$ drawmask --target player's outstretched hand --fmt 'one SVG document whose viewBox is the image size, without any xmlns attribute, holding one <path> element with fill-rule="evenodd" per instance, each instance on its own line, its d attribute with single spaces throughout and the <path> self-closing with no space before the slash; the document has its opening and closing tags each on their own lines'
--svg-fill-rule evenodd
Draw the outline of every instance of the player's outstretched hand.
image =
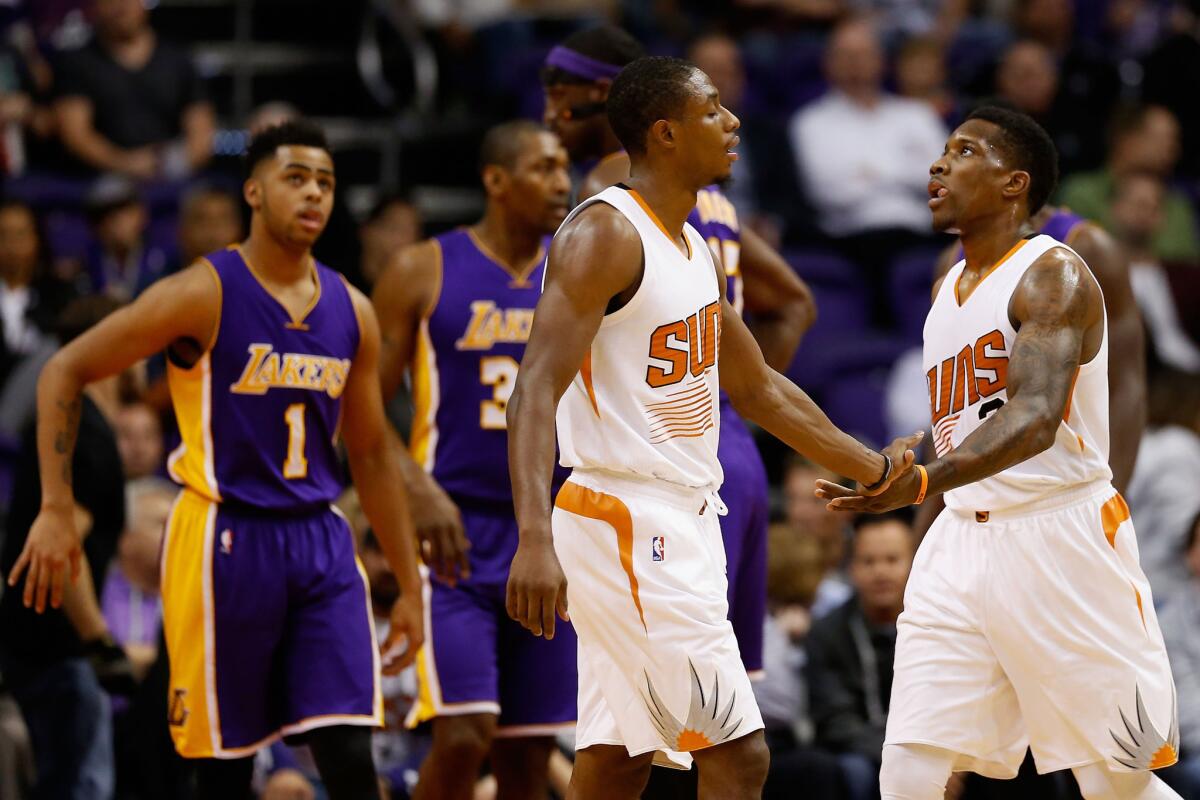
<svg viewBox="0 0 1200 800">
<path fill-rule="evenodd" d="M 882 513 L 915 503 L 920 489 L 920 478 L 917 470 L 907 469 L 904 474 L 892 481 L 882 493 L 869 496 L 830 481 L 820 480 L 816 482 L 815 496 L 828 501 L 827 509 L 832 511 L 851 512 Z"/>
<path fill-rule="evenodd" d="M 73 509 L 44 507 L 32 525 L 26 543 L 9 576 L 9 587 L 16 586 L 26 569 L 23 603 L 27 607 L 34 606 L 38 613 L 44 612 L 48 594 L 52 608 L 59 608 L 62 602 L 68 564 L 72 583 L 77 579 L 81 566 L 81 543 L 76 527 Z"/>
<path fill-rule="evenodd" d="M 886 448 L 882 452 L 891 459 L 892 469 L 887 481 L 870 491 L 860 488 L 859 493 L 868 496 L 880 495 L 886 492 L 890 486 L 911 470 L 915 460 L 915 449 L 924 438 L 924 431 L 919 431 L 909 436 L 897 438 Z"/>
<path fill-rule="evenodd" d="M 396 675 L 413 663 L 424 640 L 423 607 L 423 600 L 419 592 L 402 593 L 392 607 L 390 615 L 390 626 L 388 634 L 380 649 L 384 660 L 382 670 L 385 675 Z M 393 655 L 393 651 L 399 647 L 404 647 L 399 653 Z"/>
<path fill-rule="evenodd" d="M 426 476 L 420 485 L 412 487 L 410 508 L 417 536 L 420 543 L 423 560 L 437 576 L 453 587 L 458 580 L 470 578 L 468 554 L 470 544 L 467 539 L 459 510 L 447 494 L 432 478 Z"/>
<path fill-rule="evenodd" d="M 506 595 L 506 607 L 508 615 L 537 636 L 543 636 L 548 640 L 555 636 L 555 613 L 565 621 L 569 620 L 567 605 L 567 583 L 548 533 L 536 544 L 523 538 L 511 564 Z"/>
</svg>

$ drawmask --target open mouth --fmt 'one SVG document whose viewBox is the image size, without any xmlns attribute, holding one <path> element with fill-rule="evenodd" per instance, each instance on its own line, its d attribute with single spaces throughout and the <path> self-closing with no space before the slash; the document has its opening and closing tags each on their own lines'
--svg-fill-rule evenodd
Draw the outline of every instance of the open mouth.
<svg viewBox="0 0 1200 800">
<path fill-rule="evenodd" d="M 928 184 L 929 199 L 928 203 L 930 208 L 933 209 L 941 205 L 947 195 L 949 194 L 949 190 L 941 183 L 937 181 L 930 181 Z"/>
<path fill-rule="evenodd" d="M 740 143 L 740 137 L 735 135 L 730 141 L 727 147 L 727 154 L 731 159 L 735 160 L 739 157 L 735 150 L 735 149 Z"/>
<path fill-rule="evenodd" d="M 303 212 L 298 215 L 301 225 L 305 228 L 311 230 L 319 230 L 323 224 L 324 220 L 323 215 L 318 212 L 312 211 Z"/>
</svg>

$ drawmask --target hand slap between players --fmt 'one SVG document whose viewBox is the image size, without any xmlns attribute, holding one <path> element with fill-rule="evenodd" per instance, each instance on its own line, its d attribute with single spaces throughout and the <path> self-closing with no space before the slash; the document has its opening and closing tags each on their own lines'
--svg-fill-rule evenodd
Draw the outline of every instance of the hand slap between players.
<svg viewBox="0 0 1200 800">
<path fill-rule="evenodd" d="M 914 448 L 923 440 L 924 432 L 918 432 L 910 436 L 897 438 L 883 452 L 892 460 L 893 470 L 887 481 L 869 492 L 860 486 L 856 491 L 839 484 L 824 480 L 816 481 L 815 496 L 829 501 L 827 509 L 833 511 L 883 513 L 915 502 L 920 490 L 920 476 L 912 468 L 915 462 Z"/>
<path fill-rule="evenodd" d="M 61 607 L 65 585 L 66 571 L 69 562 L 71 583 L 78 578 L 81 567 L 81 541 L 76 529 L 74 516 L 71 510 L 59 511 L 44 507 L 30 529 L 26 543 L 9 576 L 9 587 L 16 586 L 27 567 L 23 597 L 25 607 L 34 606 L 38 613 L 45 611 L 47 595 L 53 608 Z"/>
<path fill-rule="evenodd" d="M 565 621 L 569 620 L 567 605 L 567 583 L 548 534 L 543 542 L 533 544 L 521 542 L 511 564 L 506 595 L 506 609 L 510 617 L 537 636 L 543 636 L 548 640 L 553 639 L 555 631 L 555 613 Z"/>
</svg>

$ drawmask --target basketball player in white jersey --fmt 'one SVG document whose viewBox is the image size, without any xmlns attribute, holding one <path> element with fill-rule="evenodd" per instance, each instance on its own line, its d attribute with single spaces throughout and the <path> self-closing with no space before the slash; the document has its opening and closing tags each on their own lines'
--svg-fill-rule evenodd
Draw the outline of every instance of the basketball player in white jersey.
<svg viewBox="0 0 1200 800">
<path fill-rule="evenodd" d="M 1173 680 L 1126 504 L 1110 483 L 1108 413 L 1108 334 L 1103 295 L 1087 265 L 1071 248 L 1046 235 L 1026 234 L 1028 219 L 1043 206 L 1057 180 L 1057 155 L 1047 134 L 1025 114 L 989 106 L 975 112 L 950 136 L 944 155 L 930 167 L 930 205 L 936 230 L 959 229 L 965 256 L 937 285 L 923 334 L 937 459 L 902 476 L 886 492 L 864 498 L 822 480 L 817 491 L 835 509 L 881 512 L 944 492 L 946 506 L 926 535 L 913 566 L 898 627 L 894 680 L 881 773 L 882 798 L 940 799 L 951 771 L 964 770 L 1001 778 L 1014 776 L 1029 745 L 1040 773 L 1071 768 L 1086 799 L 1178 797 L 1150 771 L 1176 762 L 1179 736 Z"/>
<path fill-rule="evenodd" d="M 637 798 L 655 755 L 684 768 L 697 761 L 701 798 L 759 798 L 768 763 L 760 716 L 727 614 L 724 551 L 720 529 L 719 388 L 725 388 L 738 411 L 819 463 L 883 489 L 911 463 L 916 436 L 893 443 L 885 457 L 837 430 L 805 394 L 765 364 L 761 351 L 725 296 L 725 277 L 699 233 L 685 222 L 700 189 L 729 175 L 738 124 L 704 73 L 678 58 L 641 58 L 626 66 L 612 84 L 606 112 L 632 163 L 628 186 L 610 187 L 572 211 L 551 246 L 544 288 L 508 412 L 510 462 L 520 540 L 507 587 L 507 612 L 536 634 L 553 637 L 556 611 L 566 620 L 568 603 L 579 641 L 578 753 L 569 798 Z M 574 470 L 550 508 L 556 408 L 562 463 Z"/>
</svg>

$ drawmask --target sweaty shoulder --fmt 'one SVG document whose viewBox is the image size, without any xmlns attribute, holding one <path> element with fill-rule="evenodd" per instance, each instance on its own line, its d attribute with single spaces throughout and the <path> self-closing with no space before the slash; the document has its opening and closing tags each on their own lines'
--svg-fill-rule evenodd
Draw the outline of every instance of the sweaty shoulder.
<svg viewBox="0 0 1200 800">
<path fill-rule="evenodd" d="M 642 242 L 636 228 L 619 210 L 607 203 L 599 201 L 591 204 L 563 226 L 553 240 L 547 264 L 547 282 L 583 279 L 596 284 L 598 288 L 611 289 L 612 295 L 622 292 L 640 280 L 643 256 Z"/>
<path fill-rule="evenodd" d="M 389 261 L 377 280 L 372 297 L 382 317 L 386 318 L 393 314 L 418 313 L 428 313 L 436 301 L 442 278 L 442 256 L 440 244 L 435 239 L 428 239 L 399 250 Z"/>
<path fill-rule="evenodd" d="M 1035 319 L 1042 321 L 1056 321 L 1072 326 L 1090 327 L 1101 319 L 1102 302 L 1099 287 L 1084 261 L 1075 253 L 1063 247 L 1052 247 L 1036 259 L 1023 275 L 1013 296 L 1009 312 L 1017 323 Z"/>
</svg>

